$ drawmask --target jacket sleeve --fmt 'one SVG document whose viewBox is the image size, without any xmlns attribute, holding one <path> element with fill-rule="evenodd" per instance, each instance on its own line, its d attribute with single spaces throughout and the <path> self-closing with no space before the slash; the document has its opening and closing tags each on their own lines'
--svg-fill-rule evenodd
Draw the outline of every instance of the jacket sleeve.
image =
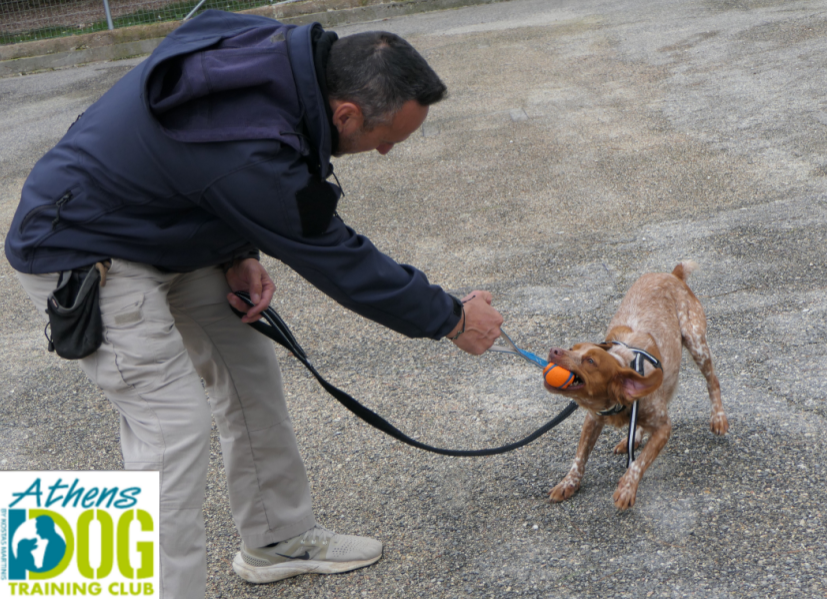
<svg viewBox="0 0 827 599">
<path fill-rule="evenodd" d="M 461 313 L 458 301 L 437 286 L 429 283 L 424 273 L 411 266 L 399 264 L 381 252 L 365 237 L 356 233 L 334 214 L 327 224 L 327 215 L 318 212 L 332 213 L 341 192 L 338 187 L 313 178 L 303 160 L 293 151 L 284 147 L 275 155 L 259 155 L 245 167 L 223 176 L 212 184 L 202 197 L 203 207 L 222 219 L 263 252 L 282 261 L 324 293 L 354 312 L 409 337 L 442 338 L 456 326 Z M 314 193 L 325 195 L 316 201 Z M 320 183 L 328 187 L 319 190 Z"/>
</svg>

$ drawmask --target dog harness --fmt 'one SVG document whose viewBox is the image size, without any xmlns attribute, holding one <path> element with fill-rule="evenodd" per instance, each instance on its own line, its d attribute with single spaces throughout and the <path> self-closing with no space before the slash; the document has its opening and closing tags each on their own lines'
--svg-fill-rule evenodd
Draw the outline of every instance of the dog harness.
<svg viewBox="0 0 827 599">
<path fill-rule="evenodd" d="M 644 361 L 647 361 L 655 367 L 663 370 L 662 366 L 659 360 L 649 353 L 644 350 L 632 347 L 620 341 L 613 340 L 605 342 L 616 345 L 621 345 L 631 350 L 634 354 L 630 367 L 640 375 L 644 377 Z M 634 461 L 634 444 L 636 428 L 638 401 L 635 401 L 631 407 L 629 430 L 627 440 L 627 469 Z M 625 406 L 619 403 L 611 408 L 596 413 L 602 416 L 608 416 L 617 414 L 623 411 Z"/>
</svg>

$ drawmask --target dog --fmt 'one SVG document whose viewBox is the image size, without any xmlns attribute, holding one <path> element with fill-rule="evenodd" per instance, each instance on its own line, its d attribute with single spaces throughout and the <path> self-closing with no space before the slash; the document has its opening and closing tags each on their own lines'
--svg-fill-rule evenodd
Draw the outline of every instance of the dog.
<svg viewBox="0 0 827 599">
<path fill-rule="evenodd" d="M 691 261 L 683 261 L 670 273 L 651 273 L 641 276 L 628 291 L 610 324 L 604 343 L 580 343 L 569 349 L 551 348 L 548 360 L 574 373 L 572 383 L 564 390 L 545 384 L 547 390 L 573 399 L 586 413 L 574 462 L 568 474 L 550 492 L 551 502 L 561 502 L 570 498 L 579 490 L 588 458 L 605 424 L 622 427 L 630 423 L 633 404 L 637 401 L 637 425 L 634 435 L 634 449 L 639 446 L 644 435 L 649 436 L 646 445 L 621 478 L 613 497 L 614 505 L 622 511 L 634 506 L 638 487 L 644 473 L 661 451 L 671 435 L 672 425 L 666 409 L 677 388 L 683 346 L 687 348 L 705 378 L 712 407 L 711 429 L 717 436 L 726 434 L 729 424 L 722 405 L 719 382 L 715 373 L 706 339 L 706 317 L 701 304 L 685 282 L 697 265 Z M 623 440 L 613 449 L 616 454 L 627 453 L 627 441 Z"/>
</svg>

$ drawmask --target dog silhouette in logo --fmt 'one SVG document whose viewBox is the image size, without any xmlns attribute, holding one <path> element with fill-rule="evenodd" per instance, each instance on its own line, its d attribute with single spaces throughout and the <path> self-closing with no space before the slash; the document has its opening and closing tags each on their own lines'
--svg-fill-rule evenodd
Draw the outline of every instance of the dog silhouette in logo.
<svg viewBox="0 0 827 599">
<path fill-rule="evenodd" d="M 41 568 L 35 571 L 42 572 L 51 570 L 57 566 L 65 555 L 66 549 L 66 544 L 64 539 L 55 531 L 55 524 L 51 517 L 43 515 L 36 518 L 36 529 L 39 537 L 47 542 L 47 545 Z"/>
<path fill-rule="evenodd" d="M 46 515 L 41 515 L 33 520 L 27 520 L 14 536 L 18 539 L 11 556 L 10 565 L 19 572 L 27 571 L 36 572 L 47 572 L 55 568 L 62 560 L 66 552 L 66 542 L 56 529 L 53 519 Z"/>
</svg>

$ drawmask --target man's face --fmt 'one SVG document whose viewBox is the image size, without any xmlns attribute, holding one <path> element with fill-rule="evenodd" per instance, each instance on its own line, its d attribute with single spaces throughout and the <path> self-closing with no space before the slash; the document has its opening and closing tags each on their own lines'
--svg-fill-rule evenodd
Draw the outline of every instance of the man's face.
<svg viewBox="0 0 827 599">
<path fill-rule="evenodd" d="M 395 114 L 391 123 L 379 125 L 367 132 L 363 126 L 364 122 L 360 110 L 355 105 L 348 103 L 339 103 L 334 106 L 334 124 L 339 131 L 340 136 L 338 148 L 334 155 L 338 156 L 376 150 L 383 155 L 387 154 L 395 144 L 400 143 L 405 140 L 422 125 L 428 115 L 428 106 L 422 106 L 414 100 L 410 100 Z"/>
</svg>

